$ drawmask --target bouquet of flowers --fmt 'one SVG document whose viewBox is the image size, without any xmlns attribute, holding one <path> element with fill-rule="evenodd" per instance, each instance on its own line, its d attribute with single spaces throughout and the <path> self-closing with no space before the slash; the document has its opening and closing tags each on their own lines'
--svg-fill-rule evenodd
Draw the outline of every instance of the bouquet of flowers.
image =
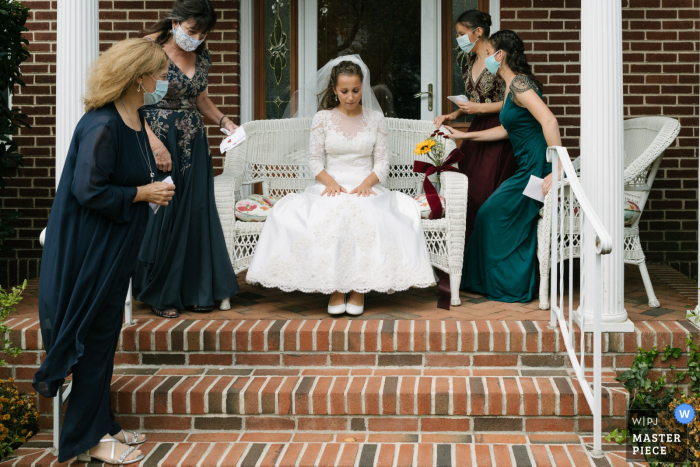
<svg viewBox="0 0 700 467">
<path fill-rule="evenodd" d="M 427 139 L 418 143 L 414 151 L 415 155 L 427 155 L 427 156 L 435 167 L 438 167 L 443 165 L 445 158 L 445 147 L 444 140 L 450 138 L 444 133 L 436 129 Z M 435 173 L 428 178 L 436 187 L 438 194 L 440 191 L 440 185 L 439 174 Z"/>
</svg>

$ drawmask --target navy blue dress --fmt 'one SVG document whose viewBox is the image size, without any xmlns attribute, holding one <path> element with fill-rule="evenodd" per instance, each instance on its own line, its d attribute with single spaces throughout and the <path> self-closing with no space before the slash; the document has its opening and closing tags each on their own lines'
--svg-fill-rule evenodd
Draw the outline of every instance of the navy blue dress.
<svg viewBox="0 0 700 467">
<path fill-rule="evenodd" d="M 165 98 L 153 106 L 146 107 L 146 119 L 152 130 L 169 151 L 172 158 L 172 172 L 166 173 L 158 171 L 157 179 L 161 180 L 170 174 L 176 187 L 175 195 L 169 205 L 150 215 L 146 235 L 139 254 L 139 260 L 134 282 L 134 294 L 139 300 L 159 309 L 174 308 L 180 310 L 193 305 L 212 306 L 214 302 L 235 295 L 239 289 L 227 250 L 214 196 L 213 163 L 202 116 L 197 106 L 197 97 L 208 87 L 208 71 L 212 64 L 208 49 L 197 55 L 195 74 L 190 79 L 170 60 L 168 75 L 169 87 Z"/>
<path fill-rule="evenodd" d="M 114 355 L 123 319 L 122 314 L 130 277 L 134 271 L 150 210 L 147 202 L 134 203 L 138 187 L 150 183 L 149 169 L 143 154 L 137 143 L 137 133 L 124 124 L 114 105 L 110 103 L 99 109 L 87 112 L 76 126 L 48 222 L 41 266 L 39 293 L 39 311 L 42 337 L 47 355 L 34 377 L 33 386 L 44 397 L 54 397 L 66 377 L 72 372 L 73 383 L 60 440 L 59 461 L 63 462 L 96 445 L 106 433 L 115 434 L 121 430 L 110 410 L 110 392 Z M 155 170 L 155 161 L 147 143 L 144 153 Z M 147 137 L 144 129 L 138 134 L 142 147 Z"/>
</svg>

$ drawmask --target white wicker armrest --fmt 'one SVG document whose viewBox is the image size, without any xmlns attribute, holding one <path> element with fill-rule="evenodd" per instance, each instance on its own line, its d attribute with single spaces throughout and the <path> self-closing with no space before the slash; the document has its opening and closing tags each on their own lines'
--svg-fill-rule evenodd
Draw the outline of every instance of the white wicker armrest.
<svg viewBox="0 0 700 467">
<path fill-rule="evenodd" d="M 441 172 L 441 190 L 446 202 L 445 217 L 448 225 L 447 240 L 449 270 L 450 274 L 461 274 L 462 270 L 464 254 L 467 209 L 468 179 L 464 174 L 453 172 Z"/>
</svg>

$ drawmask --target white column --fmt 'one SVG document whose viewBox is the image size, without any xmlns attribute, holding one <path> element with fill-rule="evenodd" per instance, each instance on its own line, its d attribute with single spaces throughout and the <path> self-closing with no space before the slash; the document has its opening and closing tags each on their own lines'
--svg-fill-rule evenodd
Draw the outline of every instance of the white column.
<svg viewBox="0 0 700 467">
<path fill-rule="evenodd" d="M 254 120 L 254 33 L 254 4 L 253 0 L 241 0 L 240 5 L 240 27 L 239 31 L 240 43 L 240 119 L 241 124 Z"/>
<path fill-rule="evenodd" d="M 602 257 L 603 301 L 602 319 L 603 331 L 630 332 L 634 330 L 632 322 L 628 319 L 624 304 L 623 221 L 623 201 L 624 197 L 623 166 L 624 133 L 623 126 L 622 32 L 621 3 L 608 0 L 585 0 L 581 7 L 581 155 L 581 169 L 582 185 L 595 211 L 612 238 L 613 248 L 611 253 Z M 595 273 L 595 234 L 587 224 L 584 228 L 584 253 L 587 260 L 583 264 L 584 284 L 583 296 L 592 297 L 593 281 L 600 280 Z M 585 298 L 581 309 L 587 323 L 593 323 L 593 312 L 591 300 L 585 303 Z M 592 325 L 586 324 L 586 330 L 592 330 Z"/>
<path fill-rule="evenodd" d="M 86 88 L 87 74 L 89 67 L 99 55 L 99 2 L 92 0 L 58 0 L 57 9 L 57 48 L 56 89 L 56 186 L 58 187 L 62 170 L 74 130 L 84 111 L 82 98 Z"/>
</svg>

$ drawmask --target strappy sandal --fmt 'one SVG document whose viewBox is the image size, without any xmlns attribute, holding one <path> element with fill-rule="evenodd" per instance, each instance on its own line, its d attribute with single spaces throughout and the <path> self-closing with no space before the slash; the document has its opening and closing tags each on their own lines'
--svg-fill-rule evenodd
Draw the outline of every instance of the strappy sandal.
<svg viewBox="0 0 700 467">
<path fill-rule="evenodd" d="M 139 435 L 137 432 L 133 431 L 127 431 L 122 429 L 121 432 L 123 436 L 125 441 L 122 443 L 129 446 L 137 446 L 142 444 L 146 442 L 148 440 L 145 438 L 140 441 L 138 439 Z M 132 439 L 133 440 L 129 441 L 129 436 L 128 438 L 127 433 L 132 435 Z"/>
<path fill-rule="evenodd" d="M 178 310 L 174 308 L 166 309 L 160 309 L 153 307 L 151 307 L 151 311 L 155 314 L 160 317 L 169 318 L 176 318 L 180 316 L 180 314 Z M 174 315 L 170 314 L 167 313 L 172 311 L 176 311 Z"/>
<path fill-rule="evenodd" d="M 197 312 L 206 312 L 213 311 L 214 307 L 212 306 L 200 306 L 196 305 L 192 307 L 192 311 Z"/>
<path fill-rule="evenodd" d="M 132 452 L 136 450 L 136 447 L 132 446 L 127 449 L 118 459 L 115 459 L 115 448 L 117 443 L 121 443 L 117 439 L 111 438 L 106 438 L 99 441 L 98 443 L 111 442 L 112 444 L 110 459 L 107 459 L 91 455 L 89 450 L 84 453 L 77 456 L 77 460 L 81 462 L 89 462 L 93 459 L 106 463 L 116 465 L 126 465 L 135 463 L 145 459 L 143 454 L 133 459 L 126 461 L 125 460 Z"/>
</svg>

